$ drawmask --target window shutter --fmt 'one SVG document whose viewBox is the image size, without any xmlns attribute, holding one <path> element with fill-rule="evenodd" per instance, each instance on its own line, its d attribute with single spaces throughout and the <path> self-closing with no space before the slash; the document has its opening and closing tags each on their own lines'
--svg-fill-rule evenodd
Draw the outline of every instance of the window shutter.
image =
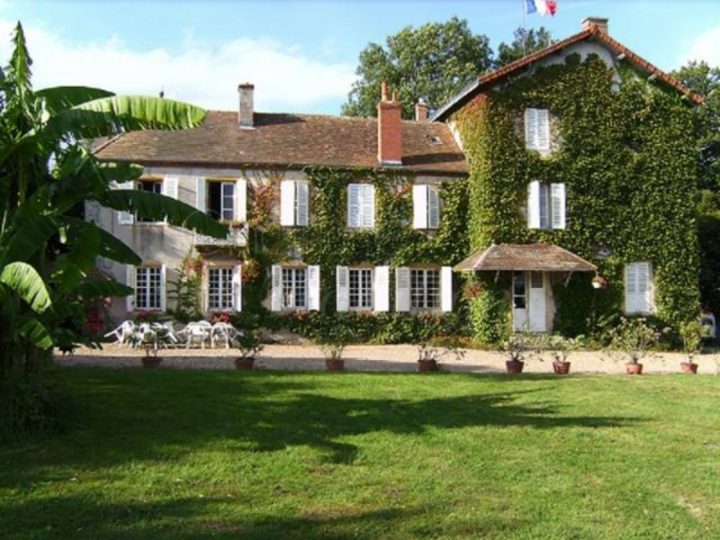
<svg viewBox="0 0 720 540">
<path fill-rule="evenodd" d="M 410 268 L 406 267 L 396 267 L 395 299 L 396 305 L 395 307 L 397 312 L 406 312 L 410 310 Z"/>
<path fill-rule="evenodd" d="M 345 266 L 336 266 L 336 309 L 340 312 L 348 311 L 349 307 L 349 269 Z"/>
<path fill-rule="evenodd" d="M 319 289 L 320 285 L 320 266 L 316 265 L 312 265 L 307 267 L 308 297 L 308 310 L 318 311 L 320 302 L 320 293 Z"/>
<path fill-rule="evenodd" d="M 371 184 L 367 184 L 365 190 L 365 197 L 363 213 L 363 225 L 369 228 L 373 228 L 375 219 L 375 186 Z"/>
<path fill-rule="evenodd" d="M 360 185 L 356 184 L 349 184 L 347 190 L 348 204 L 347 227 L 360 227 Z"/>
<path fill-rule="evenodd" d="M 296 225 L 301 226 L 307 226 L 309 221 L 309 188 L 307 182 L 297 182 L 296 185 L 297 208 Z"/>
<path fill-rule="evenodd" d="M 238 312 L 242 311 L 242 265 L 238 263 L 235 267 L 232 278 L 234 310 Z"/>
<path fill-rule="evenodd" d="M 537 109 L 530 108 L 525 110 L 524 120 L 525 134 L 525 145 L 527 149 L 538 149 L 537 133 L 538 121 Z"/>
<path fill-rule="evenodd" d="M 291 180 L 281 180 L 280 207 L 280 224 L 283 226 L 295 226 L 295 221 L 294 211 L 295 207 L 295 182 Z"/>
<path fill-rule="evenodd" d="M 637 274 L 635 264 L 628 264 L 625 268 L 625 309 L 626 313 L 634 313 L 638 312 L 639 303 L 637 289 L 638 291 Z"/>
<path fill-rule="evenodd" d="M 206 212 L 206 181 L 204 177 L 198 177 L 196 181 L 196 208 L 202 212 Z"/>
<path fill-rule="evenodd" d="M 271 311 L 278 312 L 282 310 L 282 267 L 279 265 L 272 265 L 271 270 L 271 284 L 272 288 L 271 297 Z"/>
<path fill-rule="evenodd" d="M 428 229 L 438 229 L 440 221 L 440 191 L 436 188 L 428 188 Z"/>
<path fill-rule="evenodd" d="M 135 276 L 136 268 L 132 265 L 126 265 L 126 275 L 125 284 L 129 287 L 133 289 L 133 293 L 126 297 L 126 310 L 130 312 L 134 311 L 135 305 Z"/>
<path fill-rule="evenodd" d="M 428 185 L 413 185 L 412 189 L 413 205 L 413 229 L 428 229 Z"/>
<path fill-rule="evenodd" d="M 651 313 L 653 310 L 652 287 L 652 270 L 649 262 L 637 263 L 638 274 L 637 281 L 638 285 L 639 301 L 640 308 L 643 313 Z"/>
<path fill-rule="evenodd" d="M 566 229 L 566 189 L 564 183 L 553 183 L 551 186 L 551 209 L 552 229 Z"/>
<path fill-rule="evenodd" d="M 539 181 L 534 181 L 529 183 L 528 188 L 527 209 L 528 227 L 532 229 L 540 229 L 540 194 L 541 190 Z"/>
<path fill-rule="evenodd" d="M 167 176 L 163 178 L 162 187 L 162 194 L 166 196 L 170 197 L 174 199 L 178 199 L 178 183 L 179 179 L 175 176 Z"/>
<path fill-rule="evenodd" d="M 118 223 L 121 225 L 132 225 L 134 222 L 134 214 L 130 212 L 122 211 L 117 211 L 118 219 Z M 117 183 L 115 189 L 119 189 L 128 190 L 134 189 L 134 184 L 131 180 L 130 182 Z"/>
<path fill-rule="evenodd" d="M 452 267 L 448 266 L 442 266 L 440 272 L 441 282 L 440 286 L 441 302 L 441 311 L 446 312 L 451 312 L 453 308 L 452 273 Z"/>
<path fill-rule="evenodd" d="M 166 299 L 166 290 L 167 274 L 167 270 L 166 265 L 161 265 L 160 288 L 160 310 L 165 312 L 167 308 Z"/>
<path fill-rule="evenodd" d="M 234 220 L 241 223 L 245 223 L 247 220 L 247 180 L 243 179 L 237 179 L 235 187 L 236 196 L 234 216 Z"/>
<path fill-rule="evenodd" d="M 389 311 L 389 266 L 378 266 L 374 268 L 373 277 L 373 303 L 374 311 L 379 312 L 385 312 Z"/>
<path fill-rule="evenodd" d="M 549 111 L 546 109 L 536 109 L 537 129 L 536 139 L 537 143 L 536 149 L 541 150 L 550 150 L 550 132 Z"/>
</svg>

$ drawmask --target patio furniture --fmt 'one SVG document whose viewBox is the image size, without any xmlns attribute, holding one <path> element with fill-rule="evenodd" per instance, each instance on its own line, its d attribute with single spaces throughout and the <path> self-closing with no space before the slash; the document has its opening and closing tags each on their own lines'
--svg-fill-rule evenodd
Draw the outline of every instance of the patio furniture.
<svg viewBox="0 0 720 540">
<path fill-rule="evenodd" d="M 204 348 L 205 342 L 210 340 L 212 344 L 211 338 L 212 332 L 212 325 L 207 321 L 197 321 L 188 323 L 180 333 L 186 337 L 186 348 L 188 349 L 192 346 L 194 342 L 199 341 L 201 348 Z"/>
<path fill-rule="evenodd" d="M 126 320 L 113 330 L 107 333 L 106 333 L 104 337 L 116 336 L 115 344 L 123 344 L 129 341 L 136 328 L 134 321 Z"/>
<path fill-rule="evenodd" d="M 226 348 L 230 349 L 230 344 L 233 338 L 237 335 L 237 331 L 231 324 L 224 322 L 218 322 L 214 324 L 213 323 L 210 337 L 211 339 L 211 345 L 214 349 L 217 341 L 224 341 Z"/>
</svg>

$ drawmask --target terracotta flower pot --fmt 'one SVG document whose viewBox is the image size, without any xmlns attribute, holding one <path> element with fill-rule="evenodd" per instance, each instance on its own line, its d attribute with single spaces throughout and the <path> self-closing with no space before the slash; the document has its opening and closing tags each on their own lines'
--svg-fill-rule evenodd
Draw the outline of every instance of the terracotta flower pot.
<svg viewBox="0 0 720 540">
<path fill-rule="evenodd" d="M 552 363 L 553 369 L 555 374 L 569 374 L 570 370 L 571 363 L 568 361 L 557 361 Z"/>
<path fill-rule="evenodd" d="M 255 358 L 245 358 L 239 357 L 234 359 L 235 368 L 239 370 L 249 370 L 253 369 Z"/>
<path fill-rule="evenodd" d="M 634 375 L 641 375 L 643 371 L 643 364 L 639 363 L 628 363 L 630 364 L 626 364 L 626 368 L 627 374 Z"/>
<path fill-rule="evenodd" d="M 684 373 L 690 373 L 694 374 L 697 373 L 698 368 L 698 364 L 691 362 L 681 362 L 680 367 L 681 365 L 681 371 Z"/>
<path fill-rule="evenodd" d="M 418 372 L 427 372 L 436 371 L 438 366 L 437 365 L 437 361 L 434 359 L 430 359 L 426 360 L 418 360 Z"/>
<path fill-rule="evenodd" d="M 515 360 L 506 361 L 506 368 L 507 372 L 513 374 L 517 374 L 522 373 L 524 366 L 524 362 Z"/>
<path fill-rule="evenodd" d="M 325 359 L 326 371 L 344 371 L 344 359 Z"/>
<path fill-rule="evenodd" d="M 158 368 L 163 359 L 155 356 L 143 356 L 142 359 L 142 366 L 145 368 Z"/>
</svg>

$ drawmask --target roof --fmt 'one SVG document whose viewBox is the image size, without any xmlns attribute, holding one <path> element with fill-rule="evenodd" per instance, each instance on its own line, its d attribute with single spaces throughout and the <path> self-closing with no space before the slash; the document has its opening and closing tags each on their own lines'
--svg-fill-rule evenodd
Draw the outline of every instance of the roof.
<svg viewBox="0 0 720 540">
<path fill-rule="evenodd" d="M 623 54 L 625 59 L 655 78 L 660 80 L 684 95 L 694 104 L 702 104 L 704 99 L 670 75 L 661 70 L 611 37 L 597 26 L 593 25 L 586 29 L 546 48 L 523 57 L 495 71 L 482 75 L 468 85 L 456 96 L 434 114 L 432 120 L 442 120 L 466 103 L 480 91 L 492 85 L 496 84 L 521 71 L 535 62 L 550 56 L 576 43 L 587 40 L 595 40 L 605 45 L 619 55 Z"/>
<path fill-rule="evenodd" d="M 237 113 L 232 111 L 209 111 L 202 125 L 196 128 L 178 131 L 162 131 L 154 130 L 131 132 L 120 136 L 100 147 L 96 154 L 101 160 L 131 162 L 149 166 L 199 166 L 211 168 L 228 168 L 253 166 L 301 168 L 307 166 L 324 166 L 344 168 L 379 168 L 377 156 L 378 127 L 376 118 L 365 118 L 277 113 L 254 113 L 254 129 L 238 129 Z M 467 163 L 449 128 L 441 123 L 402 121 L 403 164 L 392 168 L 420 173 L 467 175 Z"/>
<path fill-rule="evenodd" d="M 556 245 L 539 243 L 533 244 L 493 244 L 489 248 L 478 251 L 459 263 L 454 267 L 454 271 L 528 271 L 585 272 L 596 271 L 596 266 L 576 255 Z"/>
</svg>

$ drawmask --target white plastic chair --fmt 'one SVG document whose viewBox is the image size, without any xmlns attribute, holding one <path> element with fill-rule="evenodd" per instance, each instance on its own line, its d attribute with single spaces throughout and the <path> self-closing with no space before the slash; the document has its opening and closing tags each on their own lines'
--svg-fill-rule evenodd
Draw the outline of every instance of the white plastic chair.
<svg viewBox="0 0 720 540">
<path fill-rule="evenodd" d="M 212 325 L 211 336 L 211 346 L 214 348 L 218 339 L 224 341 L 226 348 L 230 348 L 231 341 L 237 333 L 236 329 L 231 324 L 224 322 L 218 322 Z"/>
<path fill-rule="evenodd" d="M 211 338 L 212 326 L 208 321 L 189 322 L 182 332 L 187 338 L 186 347 L 188 350 L 195 340 L 199 340 L 201 348 L 204 348 L 205 342 Z"/>
<path fill-rule="evenodd" d="M 116 338 L 115 344 L 123 344 L 130 339 L 136 328 L 134 321 L 126 320 L 120 324 L 117 328 L 106 334 L 105 333 L 105 337 L 109 337 L 114 335 Z"/>
</svg>

